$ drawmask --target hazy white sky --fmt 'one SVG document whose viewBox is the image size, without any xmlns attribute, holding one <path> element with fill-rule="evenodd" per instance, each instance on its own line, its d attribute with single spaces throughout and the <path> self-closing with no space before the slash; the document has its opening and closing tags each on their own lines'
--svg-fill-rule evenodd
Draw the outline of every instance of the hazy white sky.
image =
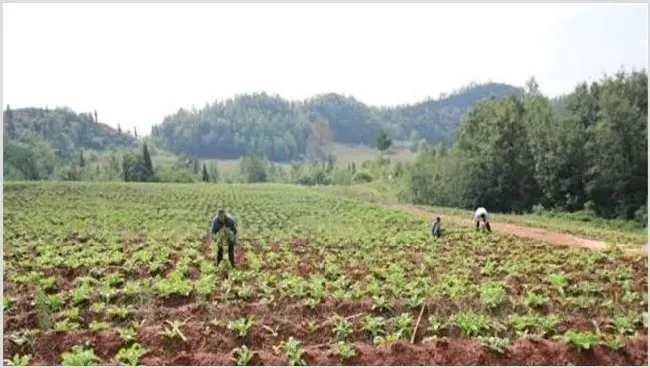
<svg viewBox="0 0 650 368">
<path fill-rule="evenodd" d="M 29 106 L 68 106 L 79 112 L 98 110 L 99 121 L 126 129 L 136 126 L 141 134 L 146 134 L 170 112 L 243 93 L 264 91 L 292 99 L 303 99 L 321 92 L 335 92 L 353 96 L 368 104 L 389 105 L 414 102 L 450 91 L 472 81 L 492 81 L 523 85 L 528 76 L 535 75 L 543 92 L 552 96 L 568 92 L 580 81 L 597 79 L 622 68 L 646 68 L 648 60 L 647 35 L 647 4 L 621 5 L 587 4 L 185 4 L 3 4 L 3 103 L 14 108 Z"/>
</svg>

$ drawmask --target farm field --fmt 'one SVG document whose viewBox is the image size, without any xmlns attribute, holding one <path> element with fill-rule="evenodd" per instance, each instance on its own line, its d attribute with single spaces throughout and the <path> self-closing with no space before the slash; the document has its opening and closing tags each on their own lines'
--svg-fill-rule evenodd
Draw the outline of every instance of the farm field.
<svg viewBox="0 0 650 368">
<path fill-rule="evenodd" d="M 631 221 L 609 220 L 584 216 L 582 217 L 571 218 L 571 214 L 562 213 L 555 216 L 530 214 L 518 215 L 495 213 L 490 213 L 490 217 L 495 223 L 510 224 L 535 228 L 539 228 L 612 244 L 624 245 L 629 248 L 637 248 L 648 243 L 648 234 L 647 229 L 634 226 Z M 388 183 L 370 183 L 347 186 L 334 186 L 318 189 L 329 194 L 336 194 L 358 199 L 394 208 L 410 209 L 414 213 L 428 212 L 430 217 L 439 215 L 447 219 L 451 218 L 460 222 L 470 222 L 474 211 L 455 208 L 438 207 L 422 205 L 404 205 L 395 198 L 398 190 Z"/>
<path fill-rule="evenodd" d="M 3 288 L 4 359 L 16 364 L 40 365 L 123 364 L 158 365 L 339 365 L 647 365 L 647 256 L 629 257 L 614 249 L 605 251 L 555 246 L 502 234 L 477 232 L 470 228 L 450 228 L 439 241 L 428 237 L 429 220 L 417 215 L 374 206 L 359 200 L 308 188 L 278 185 L 74 183 L 4 183 Z M 217 206 L 223 206 L 237 217 L 240 231 L 236 270 L 230 269 L 227 262 L 215 267 L 216 249 L 205 241 L 208 226 Z"/>
</svg>

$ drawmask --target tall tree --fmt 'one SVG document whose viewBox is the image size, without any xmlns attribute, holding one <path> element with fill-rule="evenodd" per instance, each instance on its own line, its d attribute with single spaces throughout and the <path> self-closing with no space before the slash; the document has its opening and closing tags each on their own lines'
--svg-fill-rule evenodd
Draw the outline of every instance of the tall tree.
<svg viewBox="0 0 650 368">
<path fill-rule="evenodd" d="M 608 217 L 632 218 L 636 209 L 647 203 L 647 82 L 647 75 L 640 77 L 634 74 L 628 77 L 619 73 L 616 77 L 604 81 L 599 88 L 599 117 L 596 123 L 589 128 L 593 137 L 587 148 L 590 165 L 586 177 L 587 190 L 594 203 L 599 214 Z"/>
<path fill-rule="evenodd" d="M 193 172 L 196 176 L 197 175 L 199 174 L 200 166 L 199 161 L 197 158 L 193 158 L 192 160 L 193 168 Z"/>
<path fill-rule="evenodd" d="M 202 179 L 204 182 L 208 182 L 210 181 L 210 177 L 209 177 L 207 169 L 205 163 L 203 163 L 202 168 Z"/>
<path fill-rule="evenodd" d="M 149 152 L 148 147 L 146 141 L 143 145 L 143 152 L 142 154 L 144 166 L 145 171 L 148 178 L 151 179 L 154 177 L 154 170 L 151 158 Z"/>
<path fill-rule="evenodd" d="M 527 133 L 523 123 L 524 110 L 521 102 L 513 96 L 503 101 L 494 99 L 486 100 L 473 109 L 461 126 L 457 140 L 458 148 L 467 156 L 466 167 L 470 176 L 468 190 L 465 194 L 473 206 L 482 206 L 500 211 L 524 211 L 531 207 L 535 199 L 536 187 L 533 175 L 533 161 L 528 144 Z"/>
<path fill-rule="evenodd" d="M 8 136 L 8 138 L 12 139 L 15 138 L 16 134 L 16 129 L 14 123 L 13 112 L 10 107 L 11 106 L 7 105 L 5 114 L 6 128 L 6 132 Z"/>
<path fill-rule="evenodd" d="M 380 129 L 376 136 L 375 143 L 376 148 L 377 148 L 383 153 L 390 148 L 392 144 L 392 140 L 384 129 Z"/>
</svg>

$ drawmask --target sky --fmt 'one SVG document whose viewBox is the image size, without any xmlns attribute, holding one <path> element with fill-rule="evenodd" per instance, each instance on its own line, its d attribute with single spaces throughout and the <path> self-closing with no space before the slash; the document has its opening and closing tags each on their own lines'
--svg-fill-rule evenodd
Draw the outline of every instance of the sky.
<svg viewBox="0 0 650 368">
<path fill-rule="evenodd" d="M 452 91 L 471 82 L 499 82 L 522 86 L 530 76 L 535 76 L 542 92 L 551 97 L 570 92 L 578 82 L 596 80 L 621 70 L 648 68 L 648 4 L 335 4 L 170 4 L 4 4 L 3 9 L 3 104 L 14 108 L 67 106 L 78 112 L 97 111 L 100 122 L 148 134 L 152 125 L 161 123 L 165 116 L 182 108 L 199 107 L 243 93 L 265 92 L 291 99 L 305 99 L 320 93 L 334 92 L 349 95 L 371 105 L 393 105 L 411 103 Z"/>
</svg>

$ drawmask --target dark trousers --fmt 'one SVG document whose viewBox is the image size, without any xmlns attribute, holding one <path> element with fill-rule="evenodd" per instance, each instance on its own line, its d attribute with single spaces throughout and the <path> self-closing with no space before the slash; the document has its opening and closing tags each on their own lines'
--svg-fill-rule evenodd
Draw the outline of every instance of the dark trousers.
<svg viewBox="0 0 650 368">
<path fill-rule="evenodd" d="M 490 222 L 489 224 L 489 222 L 485 222 L 485 226 L 489 233 L 490 232 L 491 232 Z M 476 228 L 478 231 L 479 227 L 480 222 L 476 222 Z"/>
<path fill-rule="evenodd" d="M 234 252 L 235 244 L 233 241 L 228 241 L 228 255 L 229 261 L 232 267 L 235 267 L 235 256 Z M 218 248 L 217 257 L 217 264 L 218 266 L 223 259 L 223 246 L 219 246 Z"/>
</svg>

